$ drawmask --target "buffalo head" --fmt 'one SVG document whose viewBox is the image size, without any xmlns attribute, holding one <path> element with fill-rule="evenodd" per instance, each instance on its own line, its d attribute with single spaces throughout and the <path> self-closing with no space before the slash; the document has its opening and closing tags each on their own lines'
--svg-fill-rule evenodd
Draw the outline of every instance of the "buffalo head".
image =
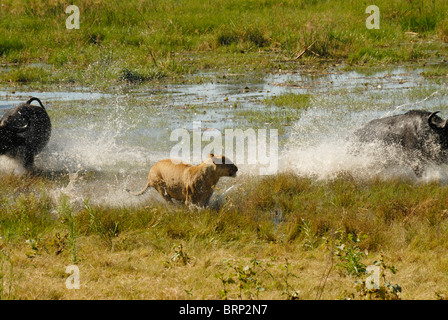
<svg viewBox="0 0 448 320">
<path fill-rule="evenodd" d="M 51 133 L 51 121 L 41 101 L 37 98 L 33 97 L 26 102 L 19 105 L 6 111 L 0 120 L 0 155 L 4 155 L 19 160 L 27 170 L 31 169 L 34 163 L 34 158 L 48 143 Z M 32 101 L 37 101 L 40 106 L 31 105 Z"/>
</svg>

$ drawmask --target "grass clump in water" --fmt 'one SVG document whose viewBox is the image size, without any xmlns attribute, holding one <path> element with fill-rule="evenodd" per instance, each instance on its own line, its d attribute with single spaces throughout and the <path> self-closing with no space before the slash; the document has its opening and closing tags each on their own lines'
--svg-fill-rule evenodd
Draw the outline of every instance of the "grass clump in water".
<svg viewBox="0 0 448 320">
<path fill-rule="evenodd" d="M 302 111 L 306 110 L 312 103 L 312 96 L 309 94 L 303 94 L 288 93 L 268 98 L 264 100 L 266 107 L 262 109 L 240 110 L 236 111 L 236 115 L 243 117 L 253 125 L 265 126 L 266 124 L 278 128 L 281 135 L 284 131 L 284 126 L 289 126 L 300 118 Z"/>
<path fill-rule="evenodd" d="M 311 94 L 300 94 L 290 93 L 286 93 L 281 95 L 265 99 L 265 103 L 268 105 L 273 105 L 279 107 L 284 107 L 296 109 L 306 109 L 310 106 L 311 102 Z"/>
</svg>

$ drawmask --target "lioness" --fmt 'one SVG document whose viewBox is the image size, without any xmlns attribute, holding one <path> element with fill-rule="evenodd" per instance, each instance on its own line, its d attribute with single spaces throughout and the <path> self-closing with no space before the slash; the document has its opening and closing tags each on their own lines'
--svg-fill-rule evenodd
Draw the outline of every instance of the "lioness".
<svg viewBox="0 0 448 320">
<path fill-rule="evenodd" d="M 222 155 L 209 154 L 209 158 L 199 165 L 195 165 L 180 163 L 175 163 L 170 159 L 161 160 L 154 165 L 150 170 L 148 178 L 148 182 L 144 189 L 137 193 L 131 193 L 137 196 L 144 194 L 149 187 L 155 188 L 168 202 L 172 202 L 172 199 L 183 201 L 187 206 L 193 204 L 201 207 L 207 205 L 216 185 L 220 178 L 224 176 L 235 177 L 238 169 L 229 159 Z"/>
</svg>

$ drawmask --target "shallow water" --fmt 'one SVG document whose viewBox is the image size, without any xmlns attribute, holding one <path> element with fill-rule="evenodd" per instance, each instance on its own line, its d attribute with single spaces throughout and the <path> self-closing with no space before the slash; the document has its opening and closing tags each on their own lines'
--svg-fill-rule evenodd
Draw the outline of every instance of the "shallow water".
<svg viewBox="0 0 448 320">
<path fill-rule="evenodd" d="M 345 72 L 336 70 L 326 73 L 279 73 L 260 76 L 207 74 L 205 83 L 135 86 L 117 86 L 106 92 L 97 92 L 88 88 L 72 88 L 61 91 L 42 91 L 5 87 L 0 89 L 0 115 L 7 109 L 34 96 L 42 100 L 52 120 L 53 131 L 50 143 L 36 159 L 36 166 L 46 172 L 61 172 L 69 177 L 70 184 L 53 191 L 55 198 L 65 193 L 76 203 L 88 198 L 92 201 L 115 205 L 139 204 L 146 201 L 161 201 L 154 190 L 138 199 L 125 192 L 125 188 L 136 190 L 144 185 L 149 168 L 158 160 L 169 157 L 178 140 L 171 141 L 170 137 L 174 130 L 183 128 L 193 136 L 194 121 L 200 121 L 201 133 L 217 130 L 224 136 L 225 129 L 266 129 L 269 138 L 274 128 L 279 131 L 278 171 L 292 170 L 298 174 L 312 176 L 318 179 L 329 179 L 343 172 L 350 172 L 361 177 L 382 174 L 412 175 L 408 169 L 384 171 L 377 166 L 369 154 L 354 156 L 347 151 L 347 137 L 355 129 L 371 119 L 403 112 L 412 109 L 441 110 L 442 118 L 448 118 L 447 91 L 446 83 L 425 79 L 421 74 L 424 68 L 398 68 L 365 75 L 355 71 Z M 284 93 L 304 93 L 312 95 L 311 107 L 301 112 L 298 121 L 282 121 L 285 109 L 268 105 L 264 100 Z M 260 165 L 238 162 L 239 178 L 222 178 L 216 195 L 216 199 L 233 184 L 240 185 L 247 175 L 260 175 Z M 445 167 L 429 169 L 424 179 L 446 179 L 447 171 Z M 5 170 L 18 171 L 14 163 L 0 156 L 0 166 Z M 277 124 L 269 123 L 265 114 L 278 112 L 280 120 Z M 202 148 L 209 142 L 203 142 Z"/>
</svg>

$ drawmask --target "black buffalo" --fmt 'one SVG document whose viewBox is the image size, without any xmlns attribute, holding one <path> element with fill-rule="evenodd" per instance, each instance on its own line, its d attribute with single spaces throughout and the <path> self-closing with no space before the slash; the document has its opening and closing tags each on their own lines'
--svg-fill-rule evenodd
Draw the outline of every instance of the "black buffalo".
<svg viewBox="0 0 448 320">
<path fill-rule="evenodd" d="M 51 121 L 42 103 L 38 98 L 32 97 L 26 102 L 6 111 L 0 120 L 0 155 L 4 155 L 19 160 L 26 170 L 30 171 L 33 166 L 35 157 L 47 144 L 50 138 L 51 132 Z M 37 101 L 40 106 L 31 105 L 32 101 Z"/>
<path fill-rule="evenodd" d="M 397 151 L 394 155 L 400 163 L 404 163 L 410 166 L 414 171 L 417 176 L 421 176 L 425 168 L 429 164 L 439 164 L 448 163 L 448 130 L 447 121 L 440 118 L 437 114 L 440 111 L 432 112 L 421 110 L 412 110 L 402 114 L 372 120 L 359 129 L 355 131 L 354 136 L 357 141 L 363 143 L 379 143 L 381 146 L 392 147 Z"/>
</svg>

